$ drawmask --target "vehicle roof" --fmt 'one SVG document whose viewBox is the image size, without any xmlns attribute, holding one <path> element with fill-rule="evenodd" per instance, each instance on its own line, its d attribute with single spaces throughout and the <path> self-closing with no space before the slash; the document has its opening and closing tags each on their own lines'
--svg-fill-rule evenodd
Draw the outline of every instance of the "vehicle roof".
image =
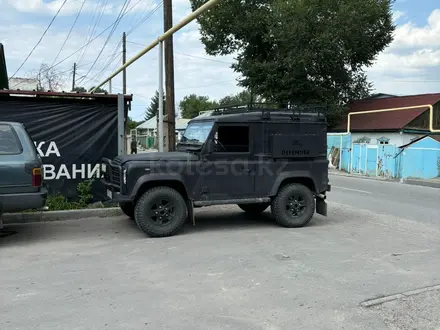
<svg viewBox="0 0 440 330">
<path fill-rule="evenodd" d="M 195 122 L 211 121 L 220 122 L 238 122 L 236 123 L 245 122 L 275 122 L 273 121 L 280 122 L 279 121 L 291 123 L 294 115 L 292 111 L 280 111 L 278 110 L 265 112 L 270 114 L 270 118 L 263 118 L 262 110 L 251 110 L 241 113 L 215 114 L 201 116 L 193 118 L 188 124 Z M 295 122 L 309 122 L 311 121 L 316 122 L 319 115 L 318 113 L 301 113 L 298 118 L 299 120 Z"/>
<path fill-rule="evenodd" d="M 8 121 L 0 121 L 0 124 L 5 124 L 15 126 L 22 126 L 24 125 L 20 122 Z"/>
</svg>

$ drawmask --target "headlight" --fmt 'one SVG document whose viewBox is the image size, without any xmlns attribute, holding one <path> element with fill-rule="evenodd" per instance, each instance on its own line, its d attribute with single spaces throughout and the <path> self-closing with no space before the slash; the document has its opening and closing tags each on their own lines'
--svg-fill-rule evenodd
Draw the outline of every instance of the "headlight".
<svg viewBox="0 0 440 330">
<path fill-rule="evenodd" d="M 126 184 L 127 180 L 126 175 L 127 177 L 126 173 L 127 175 L 127 170 L 125 169 L 123 169 L 123 183 Z"/>
</svg>

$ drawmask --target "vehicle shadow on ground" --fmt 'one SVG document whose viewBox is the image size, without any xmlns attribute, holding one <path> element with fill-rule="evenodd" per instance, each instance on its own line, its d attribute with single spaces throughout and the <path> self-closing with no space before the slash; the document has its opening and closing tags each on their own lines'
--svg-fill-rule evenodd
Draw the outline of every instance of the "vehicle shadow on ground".
<svg viewBox="0 0 440 330">
<path fill-rule="evenodd" d="M 4 234 L 0 234 L 0 248 L 10 246 L 23 246 L 36 243 L 63 242 L 71 241 L 76 242 L 83 240 L 93 239 L 107 241 L 119 240 L 124 241 L 138 239 L 151 238 L 138 228 L 135 222 L 124 216 L 100 218 L 93 218 L 77 220 L 59 221 L 22 224 L 9 224 L 4 226 Z M 269 209 L 259 215 L 251 215 L 239 210 L 208 209 L 196 210 L 195 216 L 195 227 L 189 220 L 178 234 L 179 235 L 194 234 L 220 231 L 239 230 L 280 228 L 285 229 L 277 225 L 274 220 Z M 304 228 L 327 225 L 329 221 L 321 216 L 315 215 L 311 222 Z M 300 230 L 303 228 L 297 228 L 294 230 Z"/>
<path fill-rule="evenodd" d="M 195 213 L 195 227 L 189 220 L 186 224 L 181 233 L 186 234 L 190 234 L 200 232 L 227 230 L 244 230 L 258 228 L 281 228 L 275 221 L 270 211 L 267 210 L 260 215 L 251 215 L 241 211 L 230 211 L 222 213 L 211 211 L 200 211 Z M 321 216 L 315 215 L 307 226 L 307 227 L 311 227 L 327 225 L 329 223 Z"/>
</svg>

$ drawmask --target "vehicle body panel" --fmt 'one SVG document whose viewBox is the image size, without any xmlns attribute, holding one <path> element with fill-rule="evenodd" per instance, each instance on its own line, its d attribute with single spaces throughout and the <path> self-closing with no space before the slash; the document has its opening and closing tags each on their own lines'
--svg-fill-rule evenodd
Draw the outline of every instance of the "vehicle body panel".
<svg viewBox="0 0 440 330">
<path fill-rule="evenodd" d="M 164 184 L 180 184 L 186 196 L 194 205 L 227 204 L 242 201 L 246 203 L 266 201 L 276 195 L 281 185 L 287 182 L 305 183 L 318 199 L 325 199 L 326 192 L 331 190 L 328 180 L 328 160 L 326 154 L 327 141 L 326 122 L 313 115 L 305 116 L 298 119 L 290 113 L 278 113 L 269 118 L 264 117 L 260 111 L 251 113 L 201 117 L 191 120 L 178 146 L 178 152 L 155 152 L 119 157 L 114 160 L 103 160 L 109 169 L 105 170 L 104 183 L 109 189 L 111 198 L 121 201 L 136 201 L 143 186 L 157 183 Z M 326 208 L 320 201 L 319 210 L 326 213 Z M 202 129 L 199 133 L 193 129 L 195 124 Z M 219 143 L 222 132 L 231 132 L 228 137 L 225 133 Z M 242 139 L 243 144 L 234 144 L 237 139 Z M 210 131 L 203 130 L 209 126 Z"/>
<path fill-rule="evenodd" d="M 47 189 L 42 186 L 32 186 L 32 177 L 33 169 L 42 168 L 42 161 L 33 142 L 24 126 L 20 123 L 12 122 L 0 122 L 0 213 L 11 212 L 15 212 L 23 210 L 44 207 L 47 194 Z"/>
</svg>

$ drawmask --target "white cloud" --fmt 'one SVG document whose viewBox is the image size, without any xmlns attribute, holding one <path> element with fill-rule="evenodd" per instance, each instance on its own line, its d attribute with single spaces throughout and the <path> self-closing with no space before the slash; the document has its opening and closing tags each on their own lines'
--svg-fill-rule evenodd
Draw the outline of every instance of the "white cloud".
<svg viewBox="0 0 440 330">
<path fill-rule="evenodd" d="M 376 91 L 401 95 L 406 94 L 412 94 L 440 92 L 440 82 L 436 81 L 440 75 L 440 34 L 440 9 L 434 9 L 427 18 L 425 25 L 419 26 L 410 21 L 397 26 L 395 33 L 395 37 L 391 45 L 382 53 L 378 55 L 375 65 L 367 70 L 369 77 L 374 83 Z M 394 13 L 394 17 L 401 20 L 406 18 L 404 13 Z"/>
<path fill-rule="evenodd" d="M 406 18 L 404 12 L 394 12 L 394 18 L 399 24 L 394 42 L 387 50 L 378 56 L 376 64 L 367 71 L 378 92 L 384 92 L 398 94 L 410 94 L 440 91 L 440 83 L 426 81 L 436 79 L 440 72 L 440 40 L 436 36 L 440 35 L 440 10 L 434 10 L 427 20 L 425 26 L 418 26 L 410 22 L 402 24 Z M 192 93 L 204 95 L 217 99 L 240 90 L 236 82 L 237 75 L 230 67 L 234 56 L 218 57 L 211 57 L 205 54 L 196 22 L 191 22 L 174 36 L 176 104 L 186 95 Z M 22 16 L 10 11 L 1 11 L 0 18 L 15 18 L 0 26 L 0 40 L 5 44 L 9 75 L 15 71 L 35 44 L 46 27 L 48 23 L 23 22 Z M 134 99 L 131 116 L 138 120 L 142 119 L 144 110 L 158 87 L 158 66 L 157 49 L 154 49 L 127 69 L 127 78 L 128 92 L 134 94 Z M 149 10 L 145 7 L 144 10 L 132 10 L 137 15 L 131 19 L 124 18 L 90 74 L 79 84 L 90 87 L 103 80 L 120 65 L 120 57 L 113 59 L 112 55 L 123 31 L 129 31 L 133 25 L 148 14 Z M 23 77 L 31 69 L 38 68 L 41 62 L 51 64 L 67 35 L 70 25 L 51 28 L 17 77 Z M 142 45 L 149 44 L 162 33 L 161 9 L 156 16 L 149 19 L 128 37 L 128 41 L 140 44 L 127 43 L 127 58 L 129 59 L 142 49 Z M 87 39 L 87 25 L 78 23 L 59 58 L 60 61 L 83 46 Z M 91 44 L 79 66 L 77 74 L 78 79 L 87 72 L 98 54 L 108 35 L 107 31 Z M 188 0 L 175 0 L 174 17 L 175 25 L 191 11 Z M 82 52 L 78 52 L 57 67 L 59 71 L 66 72 L 66 90 L 70 88 L 70 71 L 74 62 L 78 60 Z M 22 0 L 13 3 L 33 9 L 35 13 L 42 13 L 42 6 L 48 5 L 40 0 Z M 122 78 L 120 74 L 112 80 L 113 93 L 121 92 Z M 98 33 L 109 25 L 117 16 L 113 13 L 97 28 Z M 70 1 L 72 7 L 80 5 L 82 0 Z M 114 4 L 113 12 L 118 10 L 123 0 Z M 56 10 L 55 2 L 59 4 L 61 0 L 54 0 L 50 10 Z M 109 60 L 113 60 L 106 70 L 101 72 Z M 151 6 L 153 2 L 144 1 L 143 6 Z M 84 22 L 90 25 L 91 17 Z M 96 3 L 90 2 L 94 11 Z M 96 76 L 95 82 L 87 80 Z"/>
<path fill-rule="evenodd" d="M 393 12 L 393 21 L 395 21 L 395 22 L 399 20 L 400 18 L 404 17 L 405 13 L 401 11 L 397 11 L 399 10 Z"/>
<path fill-rule="evenodd" d="M 102 2 L 97 1 L 85 0 L 68 0 L 63 7 L 58 15 L 61 16 L 69 16 L 74 14 L 76 15 L 83 3 L 85 1 L 82 12 L 93 12 L 97 11 L 102 14 L 109 15 L 117 14 L 122 9 L 123 1 L 119 0 L 109 3 L 107 2 L 104 7 Z M 63 4 L 65 0 L 54 0 L 49 2 L 42 0 L 9 0 L 8 4 L 20 12 L 25 13 L 35 13 L 53 16 L 60 8 Z M 144 1 L 145 0 L 132 3 L 127 8 L 133 7 L 132 13 L 141 10 L 149 9 L 153 8 L 154 3 L 152 0 Z"/>
</svg>

